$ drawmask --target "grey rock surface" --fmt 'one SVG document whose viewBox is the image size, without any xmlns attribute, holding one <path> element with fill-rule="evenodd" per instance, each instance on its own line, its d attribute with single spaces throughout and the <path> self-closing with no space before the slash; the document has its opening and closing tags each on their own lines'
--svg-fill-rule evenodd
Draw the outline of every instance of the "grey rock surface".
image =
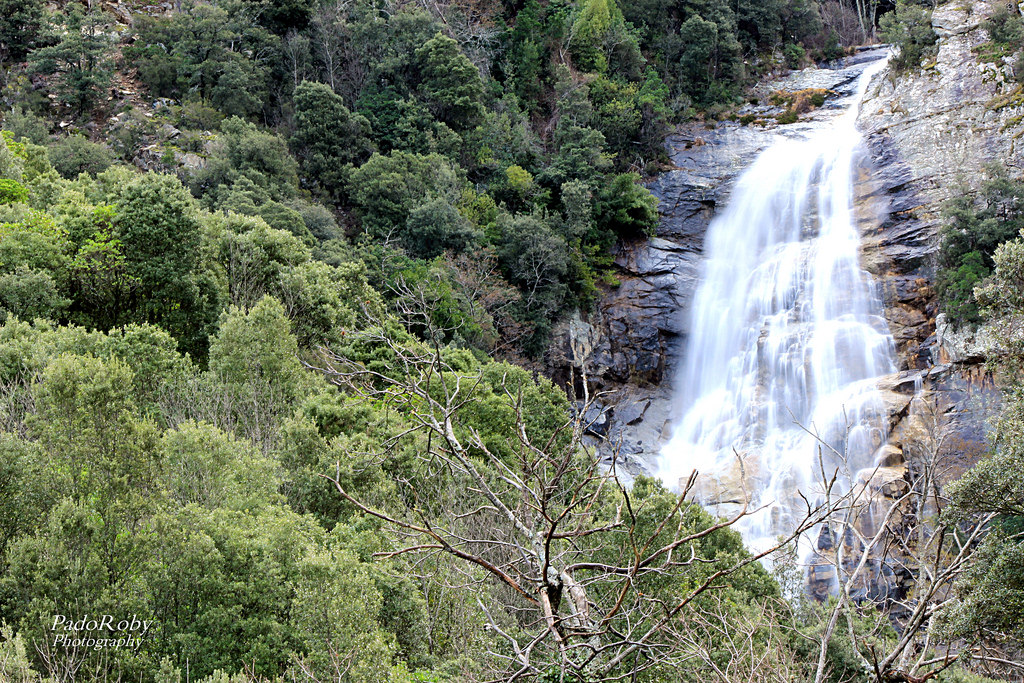
<svg viewBox="0 0 1024 683">
<path fill-rule="evenodd" d="M 560 370 L 562 378 L 585 369 L 596 390 L 606 392 L 602 400 L 613 408 L 606 433 L 594 441 L 610 463 L 613 459 L 628 477 L 656 470 L 656 456 L 674 421 L 673 381 L 675 364 L 689 334 L 689 311 L 700 278 L 706 229 L 716 212 L 728 201 L 732 184 L 749 163 L 780 136 L 802 136 L 844 111 L 858 76 L 867 62 L 881 58 L 887 47 L 863 53 L 831 68 L 806 69 L 764 86 L 766 99 L 772 90 L 794 91 L 814 87 L 832 91 L 824 106 L 808 113 L 793 125 L 777 125 L 772 118 L 763 126 L 724 121 L 709 127 L 701 122 L 681 127 L 666 140 L 673 168 L 650 182 L 649 188 L 658 199 L 661 220 L 655 237 L 620 244 L 614 258 L 620 285 L 608 289 L 587 322 L 576 320 L 562 327 L 547 361 L 549 365 L 568 364 L 573 368 Z"/>
<path fill-rule="evenodd" d="M 862 202 L 881 208 L 880 219 L 864 236 L 864 262 L 880 281 L 893 332 L 906 367 L 926 367 L 934 354 L 932 335 L 935 330 L 934 255 L 938 247 L 943 202 L 958 192 L 974 190 L 985 174 L 985 165 L 1001 160 L 1014 175 L 1024 170 L 1024 152 L 1020 144 L 1024 97 L 1013 77 L 1009 59 L 996 63 L 979 62 L 972 50 L 989 39 L 981 24 L 996 6 L 995 0 L 969 0 L 963 3 L 944 3 L 933 11 L 932 25 L 939 37 L 937 58 L 917 72 L 900 76 L 889 74 L 874 81 L 860 109 L 859 124 L 865 134 L 870 162 L 861 193 Z"/>
</svg>

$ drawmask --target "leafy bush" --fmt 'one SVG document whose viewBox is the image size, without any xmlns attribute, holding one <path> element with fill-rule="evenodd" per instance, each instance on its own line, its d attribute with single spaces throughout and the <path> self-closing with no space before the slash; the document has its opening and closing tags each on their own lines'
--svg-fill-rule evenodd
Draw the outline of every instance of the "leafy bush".
<svg viewBox="0 0 1024 683">
<path fill-rule="evenodd" d="M 897 72 L 905 72 L 918 68 L 924 59 L 934 56 L 937 50 L 936 43 L 938 38 L 931 25 L 931 11 L 909 0 L 897 0 L 894 12 L 883 14 L 879 21 L 880 33 L 882 39 L 898 47 L 898 54 L 892 58 L 891 63 Z"/>
<path fill-rule="evenodd" d="M 81 173 L 95 175 L 108 169 L 113 164 L 113 155 L 104 145 L 93 143 L 83 136 L 79 135 L 69 135 L 49 147 L 48 152 L 49 159 L 55 170 L 65 178 L 74 179 Z"/>
<path fill-rule="evenodd" d="M 26 188 L 16 181 L 8 179 L 0 179 L 0 205 L 18 202 L 26 202 L 28 199 L 28 192 Z"/>
<path fill-rule="evenodd" d="M 794 109 L 791 108 L 780 114 L 776 115 L 776 119 L 779 124 L 788 125 L 796 122 L 799 117 L 797 113 Z"/>
<path fill-rule="evenodd" d="M 397 236 L 403 232 L 413 209 L 433 198 L 440 197 L 454 202 L 461 196 L 465 181 L 461 172 L 450 160 L 437 154 L 421 155 L 404 152 L 393 152 L 385 156 L 376 154 L 353 172 L 350 182 L 350 196 L 361 214 L 363 228 L 373 237 L 384 238 L 393 233 Z"/>
<path fill-rule="evenodd" d="M 802 66 L 806 57 L 806 51 L 801 45 L 793 44 L 787 44 L 783 49 L 783 53 L 787 67 L 791 69 L 797 69 Z"/>
</svg>

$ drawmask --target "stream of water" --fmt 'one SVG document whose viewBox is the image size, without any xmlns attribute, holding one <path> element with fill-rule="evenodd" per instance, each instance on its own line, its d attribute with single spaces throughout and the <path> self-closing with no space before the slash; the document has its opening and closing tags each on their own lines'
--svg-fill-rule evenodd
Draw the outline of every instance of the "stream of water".
<svg viewBox="0 0 1024 683">
<path fill-rule="evenodd" d="M 737 181 L 726 209 L 712 221 L 706 236 L 704 272 L 691 312 L 690 335 L 677 382 L 677 422 L 659 457 L 659 475 L 672 487 L 698 470 L 697 498 L 723 515 L 739 509 L 746 499 L 754 512 L 736 525 L 750 548 L 763 548 L 791 529 L 804 504 L 797 491 L 814 501 L 823 469 L 855 472 L 872 464 L 877 450 L 885 441 L 886 414 L 875 381 L 894 370 L 894 349 L 873 280 L 859 265 L 860 243 L 853 203 L 854 171 L 862 140 L 855 123 L 869 80 L 885 66 L 884 58 L 865 67 L 846 111 L 801 140 L 781 138 L 757 157 Z"/>
</svg>

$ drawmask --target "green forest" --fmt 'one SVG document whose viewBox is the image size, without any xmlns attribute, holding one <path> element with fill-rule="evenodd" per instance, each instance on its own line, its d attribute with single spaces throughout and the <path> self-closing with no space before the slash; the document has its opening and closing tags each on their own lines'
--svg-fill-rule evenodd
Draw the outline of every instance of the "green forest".
<svg viewBox="0 0 1024 683">
<path fill-rule="evenodd" d="M 579 416 L 590 389 L 556 384 L 543 372 L 552 329 L 617 285 L 613 247 L 655 234 L 659 204 L 644 183 L 670 166 L 664 139 L 677 123 L 732 121 L 759 79 L 842 57 L 857 45 L 886 40 L 904 47 L 897 69 L 916 70 L 935 44 L 926 3 L 830 0 L 201 0 L 45 3 L 41 0 L 0 0 L 0 682 L 192 683 L 450 681 L 906 681 L 981 682 L 943 644 L 990 642 L 1011 649 L 1024 637 L 1022 396 L 1008 403 L 998 434 L 1002 448 L 958 485 L 944 519 L 936 557 L 949 559 L 954 538 L 981 550 L 951 576 L 933 576 L 918 620 L 899 632 L 877 610 L 806 597 L 788 538 L 772 554 L 748 551 L 730 526 L 651 477 L 624 486 L 597 461 Z M 1022 299 L 1024 189 L 994 168 L 982 205 L 949 206 L 939 289 L 965 323 L 1019 319 Z M 920 656 L 934 674 L 915 679 L 906 664 Z M 1023 35 L 1010 17 L 1005 49 Z M 808 505 L 808 525 L 826 514 Z M 981 539 L 976 520 L 996 529 Z M 1019 341 L 1006 357 L 1024 359 Z M 95 644 L 131 636 L 128 645 Z"/>
</svg>

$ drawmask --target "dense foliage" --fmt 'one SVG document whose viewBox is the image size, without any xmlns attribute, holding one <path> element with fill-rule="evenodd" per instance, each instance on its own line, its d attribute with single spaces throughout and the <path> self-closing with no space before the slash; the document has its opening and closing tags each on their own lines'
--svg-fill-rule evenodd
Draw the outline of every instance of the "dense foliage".
<svg viewBox="0 0 1024 683">
<path fill-rule="evenodd" d="M 975 286 L 991 274 L 994 264 L 994 254 L 999 246 L 1017 236 L 1024 227 L 1024 181 L 1011 178 L 1005 168 L 994 164 L 987 169 L 988 176 L 982 183 L 976 196 L 964 189 L 947 202 L 943 212 L 946 222 L 942 229 L 936 283 L 943 310 L 954 325 L 977 325 L 982 319 L 974 293 Z"/>
<path fill-rule="evenodd" d="M 897 54 L 893 57 L 891 62 L 897 73 L 909 71 L 921 67 L 922 61 L 935 56 L 937 48 L 937 36 L 931 25 L 931 3 L 919 3 L 914 0 L 897 0 L 894 12 L 883 15 L 880 20 L 880 37 L 897 48 Z"/>
<path fill-rule="evenodd" d="M 334 476 L 351 493 L 394 518 L 433 521 L 453 530 L 478 507 L 457 475 L 437 477 L 429 432 L 421 428 L 444 384 L 468 393 L 450 412 L 455 438 L 475 439 L 473 472 L 498 483 L 505 468 L 531 468 L 515 433 L 581 464 L 554 500 L 585 490 L 595 503 L 581 510 L 599 530 L 566 549 L 598 563 L 628 562 L 638 534 L 669 540 L 657 527 L 658 515 L 672 514 L 675 497 L 651 481 L 627 494 L 590 479 L 578 441 L 562 431 L 571 413 L 565 393 L 521 369 L 448 346 L 419 370 L 437 374 L 424 395 L 371 393 L 387 377 L 403 383 L 429 348 L 384 313 L 384 301 L 368 284 L 362 263 L 316 261 L 302 236 L 270 227 L 261 216 L 206 211 L 173 175 L 136 173 L 119 166 L 68 181 L 55 172 L 32 144 L 4 143 L 0 295 L 6 320 L 0 327 L 0 618 L 4 626 L 0 675 L 30 681 L 73 674 L 80 680 L 175 680 L 186 667 L 190 680 L 220 681 L 221 671 L 262 679 L 304 677 L 325 681 L 463 680 L 497 675 L 509 644 L 485 624 L 477 600 L 487 605 L 487 618 L 519 633 L 532 623 L 499 587 L 453 558 L 396 554 L 404 540 L 381 527 L 380 520 L 347 502 L 322 475 Z M 635 599 L 675 601 L 720 569 L 740 563 L 727 590 L 728 613 L 757 613 L 757 601 L 775 599 L 778 589 L 730 530 L 698 535 L 703 564 L 646 579 Z M 107 614 L 153 624 L 136 648 L 73 648 L 54 645 L 56 614 L 75 619 Z M 326 362 L 314 350 L 323 343 L 378 378 L 365 387 L 335 386 L 302 364 Z M 687 503 L 682 529 L 698 534 L 714 521 Z M 627 536 L 613 522 L 627 495 L 638 518 Z M 250 169 L 241 162 L 231 168 L 285 178 L 290 167 Z M 594 599 L 612 604 L 623 599 L 594 583 Z M 111 635 L 95 624 L 73 637 L 102 638 Z M 524 215 L 523 231 L 534 235 L 542 220 Z M 662 680 L 667 670 L 652 667 L 645 680 Z M 419 308 L 429 331 L 432 309 Z"/>
<path fill-rule="evenodd" d="M 762 74 L 841 56 L 845 46 L 870 39 L 885 3 L 802 0 L 607 0 L 433 3 L 312 0 L 185 0 L 164 13 L 104 2 L 49 11 L 41 0 L 0 0 L 0 521 L 0 681 L 124 680 L 225 683 L 259 680 L 370 681 L 495 680 L 514 674 L 537 680 L 723 680 L 723 667 L 756 680 L 767 662 L 777 679 L 863 680 L 868 674 L 854 655 L 824 638 L 822 661 L 814 650 L 822 611 L 806 605 L 799 624 L 777 585 L 728 528 L 650 479 L 620 488 L 585 447 L 566 391 L 512 363 L 542 357 L 553 326 L 615 284 L 611 258 L 617 243 L 652 234 L 659 209 L 642 179 L 661 168 L 667 124 L 693 117 L 715 118 L 741 102 L 745 86 Z M 57 647 L 56 614 L 76 620 L 108 614 L 152 624 L 136 648 Z M 921 13 L 900 6 L 894 16 L 906 58 L 920 61 Z M 91 626 L 74 637 L 107 637 Z M 723 630 L 745 638 L 723 646 Z"/>
<path fill-rule="evenodd" d="M 247 0 L 187 1 L 168 13 L 136 14 L 128 27 L 118 9 L 69 5 L 66 11 L 47 14 L 40 0 L 12 0 L 0 28 L 5 126 L 16 138 L 48 145 L 50 162 L 65 179 L 104 171 L 115 159 L 178 175 L 204 208 L 262 217 L 270 226 L 299 235 L 327 261 L 362 261 L 370 266 L 372 283 L 388 295 L 399 274 L 406 282 L 438 269 L 459 270 L 459 254 L 484 254 L 495 287 L 505 290 L 502 324 L 463 309 L 487 310 L 478 293 L 452 290 L 444 307 L 475 316 L 495 333 L 472 335 L 481 350 L 522 357 L 542 354 L 552 323 L 569 311 L 590 306 L 601 283 L 612 283 L 609 252 L 617 239 L 650 233 L 656 221 L 655 201 L 638 182 L 664 162 L 662 143 L 667 123 L 698 114 L 713 115 L 740 102 L 744 87 L 764 72 L 842 54 L 842 45 L 869 38 L 885 3 L 796 0 L 757 2 L 655 0 L 621 5 L 614 0 L 542 3 L 402 3 L 384 8 L 371 1 Z M 49 138 L 58 116 L 64 129 L 89 133 Z M 187 349 L 201 355 L 199 337 Z"/>
</svg>

